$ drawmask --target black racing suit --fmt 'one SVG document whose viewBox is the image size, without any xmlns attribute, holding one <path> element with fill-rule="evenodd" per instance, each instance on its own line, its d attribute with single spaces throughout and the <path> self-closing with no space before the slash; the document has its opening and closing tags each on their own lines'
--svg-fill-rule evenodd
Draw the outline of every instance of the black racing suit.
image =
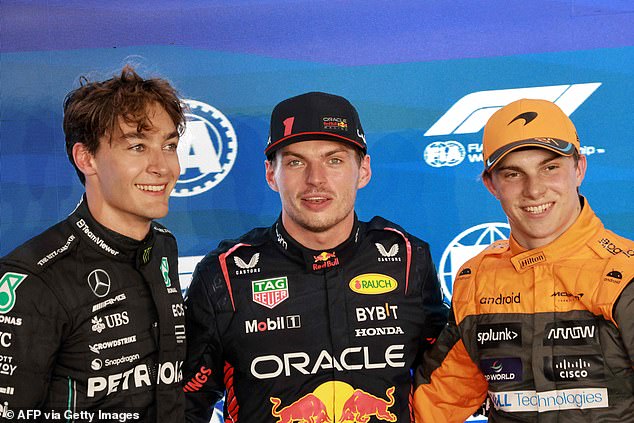
<svg viewBox="0 0 634 423">
<path fill-rule="evenodd" d="M 0 417 L 18 419 L 19 415 L 49 421 L 89 421 L 91 412 L 93 421 L 159 422 L 182 422 L 184 413 L 184 400 L 180 381 L 182 377 L 181 367 L 185 352 L 184 315 L 177 266 L 177 249 L 175 239 L 167 229 L 153 222 L 145 240 L 136 241 L 106 229 L 92 218 L 84 200 L 69 217 L 21 246 L 0 261 L 0 408 Z M 33 408 L 42 412 L 33 415 Z"/>
<path fill-rule="evenodd" d="M 213 406 L 226 391 L 225 418 L 233 422 L 369 422 L 388 421 L 409 422 L 413 420 L 410 400 L 412 385 L 411 370 L 445 325 L 447 312 L 427 244 L 382 218 L 376 217 L 367 223 L 356 220 L 350 237 L 338 247 L 322 251 L 309 250 L 301 246 L 286 233 L 280 219 L 270 228 L 255 229 L 236 241 L 225 241 L 198 264 L 186 300 L 188 347 L 184 376 L 188 422 L 208 422 Z"/>
</svg>

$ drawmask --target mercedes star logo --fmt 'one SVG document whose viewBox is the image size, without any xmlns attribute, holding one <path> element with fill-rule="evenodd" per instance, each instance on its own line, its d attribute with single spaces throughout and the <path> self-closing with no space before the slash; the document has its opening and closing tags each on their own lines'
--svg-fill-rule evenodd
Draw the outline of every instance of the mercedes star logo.
<svg viewBox="0 0 634 423">
<path fill-rule="evenodd" d="M 108 295 L 110 288 L 110 284 L 111 284 L 109 275 L 105 271 L 101 269 L 94 269 L 88 276 L 87 280 L 90 287 L 94 294 L 98 297 L 103 297 Z"/>
</svg>

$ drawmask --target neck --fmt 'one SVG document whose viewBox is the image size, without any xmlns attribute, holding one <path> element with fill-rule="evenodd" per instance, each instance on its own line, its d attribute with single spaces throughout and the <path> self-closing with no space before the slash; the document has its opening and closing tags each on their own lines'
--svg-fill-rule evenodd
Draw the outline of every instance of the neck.
<svg viewBox="0 0 634 423">
<path fill-rule="evenodd" d="M 87 190 L 86 197 L 88 208 L 93 218 L 100 224 L 108 229 L 138 241 L 143 240 L 147 235 L 150 229 L 151 220 L 136 218 L 127 218 L 123 219 L 115 213 L 103 202 L 94 200 Z"/>
<path fill-rule="evenodd" d="M 290 236 L 304 247 L 313 250 L 323 250 L 332 249 L 347 240 L 351 233 L 354 225 L 354 213 L 352 212 L 345 219 L 327 230 L 316 232 L 299 225 L 283 213 L 282 216 L 282 223 L 285 229 Z"/>
</svg>

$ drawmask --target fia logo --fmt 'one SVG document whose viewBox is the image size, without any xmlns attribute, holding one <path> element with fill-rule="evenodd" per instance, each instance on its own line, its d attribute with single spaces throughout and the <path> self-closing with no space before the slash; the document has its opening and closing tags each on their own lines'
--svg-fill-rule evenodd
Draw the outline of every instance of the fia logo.
<svg viewBox="0 0 634 423">
<path fill-rule="evenodd" d="M 238 147 L 237 138 L 234 128 L 228 118 L 218 110 L 211 106 L 202 102 L 193 100 L 183 100 L 192 112 L 186 114 L 187 122 L 185 131 L 180 139 L 177 150 L 181 167 L 181 174 L 171 195 L 177 197 L 195 196 L 209 190 L 221 182 L 230 172 L 236 159 Z"/>
</svg>

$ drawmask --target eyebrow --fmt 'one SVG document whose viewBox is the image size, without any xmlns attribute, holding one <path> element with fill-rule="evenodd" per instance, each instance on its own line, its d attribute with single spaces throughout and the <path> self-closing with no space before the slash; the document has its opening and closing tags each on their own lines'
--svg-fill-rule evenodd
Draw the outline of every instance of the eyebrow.
<svg viewBox="0 0 634 423">
<path fill-rule="evenodd" d="M 349 151 L 345 148 L 341 147 L 337 147 L 324 153 L 322 156 L 325 157 L 331 156 L 335 154 L 348 152 Z M 306 157 L 300 153 L 289 151 L 285 151 L 283 152 L 282 153 L 282 157 L 294 156 L 303 159 L 307 158 Z"/>
<path fill-rule="evenodd" d="M 496 172 L 501 172 L 507 170 L 518 171 L 522 173 L 523 169 L 517 166 L 512 166 L 514 165 L 505 166 L 501 165 L 494 170 Z M 538 166 L 542 166 L 550 162 L 558 159 L 563 157 L 565 156 L 557 155 L 545 159 L 541 161 L 538 165 Z"/>
<path fill-rule="evenodd" d="M 137 131 L 132 131 L 130 132 L 124 133 L 120 136 L 125 140 L 129 140 L 140 139 L 144 140 L 148 137 L 145 135 L 147 131 L 135 132 Z M 174 131 L 166 135 L 164 139 L 167 140 L 180 137 L 177 130 Z"/>
</svg>

